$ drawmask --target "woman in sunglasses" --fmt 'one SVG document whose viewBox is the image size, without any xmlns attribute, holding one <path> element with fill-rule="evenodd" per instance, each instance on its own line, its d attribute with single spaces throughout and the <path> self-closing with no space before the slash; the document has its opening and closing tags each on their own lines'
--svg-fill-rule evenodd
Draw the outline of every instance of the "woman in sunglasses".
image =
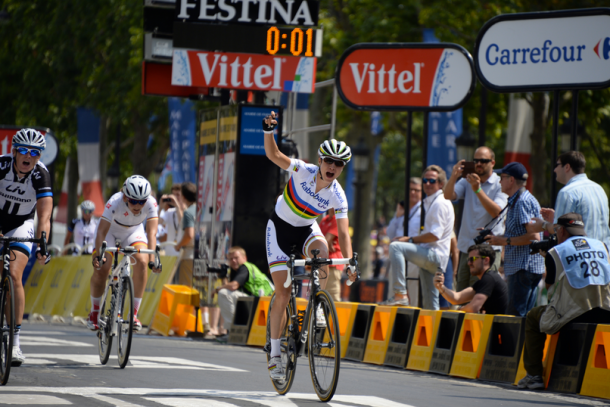
<svg viewBox="0 0 610 407">
<path fill-rule="evenodd" d="M 289 158 L 278 149 L 273 132 L 277 122 L 275 113 L 271 112 L 263 121 L 265 155 L 281 169 L 288 171 L 291 175 L 282 195 L 278 198 L 273 215 L 267 224 L 266 243 L 268 262 L 275 287 L 276 300 L 270 313 L 271 347 L 269 369 L 271 379 L 278 380 L 285 375 L 280 357 L 280 323 L 289 300 L 291 287 L 285 289 L 284 284 L 287 278 L 287 261 L 294 250 L 296 255 L 311 257 L 311 251 L 315 249 L 320 250 L 319 258 L 329 258 L 329 249 L 324 235 L 315 219 L 330 209 L 334 210 L 337 224 L 339 245 L 344 258 L 352 257 L 351 241 L 348 231 L 349 226 L 347 201 L 343 190 L 337 179 L 351 158 L 351 149 L 343 142 L 332 139 L 323 142 L 318 149 L 318 165 L 308 164 L 301 160 Z M 328 268 L 324 267 L 321 274 L 320 285 L 322 289 L 326 288 Z M 355 282 L 357 275 L 348 266 L 346 270 L 350 279 Z M 324 323 L 322 315 L 318 315 L 318 323 Z"/>
<path fill-rule="evenodd" d="M 0 156 L 0 230 L 5 237 L 40 238 L 43 231 L 49 236 L 51 215 L 53 206 L 51 180 L 48 170 L 43 163 L 39 162 L 42 152 L 46 146 L 46 139 L 38 130 L 25 128 L 18 131 L 12 138 L 12 154 Z M 10 272 L 13 281 L 15 294 L 15 325 L 14 344 L 12 356 L 12 366 L 19 366 L 24 362 L 25 358 L 21 352 L 19 338 L 25 302 L 25 295 L 22 283 L 22 275 L 31 253 L 33 243 L 15 243 L 10 244 L 11 253 Z M 42 256 L 38 250 L 38 261 L 44 264 L 49 261 L 50 257 Z M 35 213 L 38 217 L 37 228 L 34 227 Z"/>
<path fill-rule="evenodd" d="M 121 240 L 121 247 L 132 246 L 143 246 L 155 251 L 158 222 L 157 205 L 156 199 L 151 195 L 151 185 L 145 178 L 139 175 L 133 175 L 126 180 L 121 191 L 113 195 L 107 203 L 98 225 L 92 262 L 94 269 L 90 284 L 92 306 L 87 323 L 88 328 L 95 331 L 99 329 L 97 325 L 101 299 L 104 291 L 104 285 L 108 277 L 112 262 L 110 253 L 105 253 L 105 262 L 100 265 L 97 252 L 101 246 L 103 241 L 107 241 L 109 246 L 114 246 L 116 239 Z M 138 331 L 143 327 L 137 317 L 146 285 L 147 279 L 146 265 L 158 274 L 161 270 L 153 267 L 154 255 L 134 254 L 137 262 L 133 267 L 134 299 L 134 330 Z M 143 225 L 146 220 L 146 232 Z"/>
</svg>

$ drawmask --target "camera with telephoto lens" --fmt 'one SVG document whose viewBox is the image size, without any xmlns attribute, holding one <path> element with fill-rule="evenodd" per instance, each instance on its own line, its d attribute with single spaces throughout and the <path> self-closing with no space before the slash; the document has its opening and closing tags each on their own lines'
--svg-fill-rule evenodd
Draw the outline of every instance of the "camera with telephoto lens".
<svg viewBox="0 0 610 407">
<path fill-rule="evenodd" d="M 552 248 L 558 244 L 557 237 L 556 235 L 552 235 L 548 238 L 540 241 L 536 241 L 532 242 L 529 246 L 530 251 L 530 255 L 537 254 L 541 252 L 548 252 Z"/>
<path fill-rule="evenodd" d="M 489 235 L 491 235 L 492 231 L 491 229 L 484 229 L 480 231 L 478 236 L 474 238 L 474 242 L 476 246 L 477 245 L 485 243 L 485 237 Z"/>
</svg>

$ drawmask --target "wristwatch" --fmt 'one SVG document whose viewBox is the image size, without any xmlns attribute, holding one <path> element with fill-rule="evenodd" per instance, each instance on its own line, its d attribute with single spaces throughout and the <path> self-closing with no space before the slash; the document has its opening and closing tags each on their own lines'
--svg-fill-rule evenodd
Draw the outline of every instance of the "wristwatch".
<svg viewBox="0 0 610 407">
<path fill-rule="evenodd" d="M 511 245 L 511 239 L 509 236 L 506 241 L 506 245 L 509 246 Z"/>
<path fill-rule="evenodd" d="M 408 241 L 408 243 L 414 243 L 414 241 L 412 237 L 410 237 Z"/>
<path fill-rule="evenodd" d="M 547 221 L 543 221 L 542 224 L 543 233 L 545 231 L 548 224 L 548 222 Z"/>
</svg>

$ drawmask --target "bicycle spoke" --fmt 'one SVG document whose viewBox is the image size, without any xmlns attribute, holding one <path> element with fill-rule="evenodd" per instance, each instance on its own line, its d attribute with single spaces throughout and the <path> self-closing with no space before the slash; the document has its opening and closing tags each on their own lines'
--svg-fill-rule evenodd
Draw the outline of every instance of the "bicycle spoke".
<svg viewBox="0 0 610 407">
<path fill-rule="evenodd" d="M 98 351 L 100 358 L 100 362 L 104 365 L 108 362 L 112 345 L 112 318 L 113 308 L 111 302 L 114 294 L 114 290 L 111 285 L 108 285 L 104 294 L 99 313 L 100 317 L 99 320 L 98 343 Z"/>
<path fill-rule="evenodd" d="M 288 393 L 294 381 L 296 366 L 296 348 L 293 337 L 291 337 L 288 329 L 291 322 L 290 316 L 293 315 L 292 302 L 289 302 L 286 309 L 284 326 L 280 330 L 281 334 L 280 339 L 281 357 L 282 365 L 286 372 L 286 379 L 282 381 L 278 380 L 272 380 L 272 383 L 278 394 L 282 395 Z M 270 344 L 270 325 L 269 321 L 270 315 L 269 311 L 267 322 L 267 344 Z M 275 294 L 270 301 L 269 310 L 270 312 L 275 301 Z M 269 362 L 269 352 L 267 355 L 267 362 Z"/>
<path fill-rule="evenodd" d="M 133 284 L 130 277 L 123 277 L 121 285 L 122 287 L 120 298 L 119 309 L 118 309 L 120 316 L 118 320 L 117 345 L 117 353 L 120 367 L 124 369 L 127 364 L 130 352 L 133 330 L 134 317 L 133 298 Z"/>
</svg>

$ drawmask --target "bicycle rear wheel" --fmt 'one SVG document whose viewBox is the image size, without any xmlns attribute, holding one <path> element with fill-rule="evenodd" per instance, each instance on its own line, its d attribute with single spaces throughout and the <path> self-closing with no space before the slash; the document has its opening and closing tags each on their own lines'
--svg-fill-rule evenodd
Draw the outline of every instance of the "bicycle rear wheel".
<svg viewBox="0 0 610 407">
<path fill-rule="evenodd" d="M 324 316 L 324 323 L 317 322 L 316 314 L 317 310 L 311 310 L 308 324 L 309 328 L 308 349 L 308 354 L 310 371 L 314 388 L 320 400 L 324 402 L 331 400 L 335 392 L 338 382 L 340 367 L 340 334 L 339 325 L 334 302 L 326 290 L 317 291 L 316 298 L 317 308 L 321 308 Z"/>
<path fill-rule="evenodd" d="M 290 332 L 288 328 L 291 323 L 291 316 L 296 314 L 296 310 L 293 310 L 292 301 L 289 301 L 285 313 L 280 335 L 281 355 L 282 365 L 284 366 L 287 378 L 283 381 L 271 379 L 272 383 L 278 394 L 283 395 L 289 392 L 294 380 L 297 361 L 296 346 L 294 338 L 290 336 Z M 266 340 L 267 345 L 270 346 L 270 312 L 274 304 L 275 298 L 275 293 L 270 302 L 267 321 Z M 270 353 L 267 353 L 267 363 L 270 358 Z M 267 350 L 270 352 L 270 348 Z"/>
<path fill-rule="evenodd" d="M 0 384 L 5 385 L 8 381 L 12 360 L 12 354 L 15 326 L 14 300 L 13 289 L 13 281 L 8 275 L 0 284 L 0 327 L 1 331 L 0 344 Z"/>
<path fill-rule="evenodd" d="M 112 303 L 114 299 L 114 286 L 108 285 L 104 294 L 99 313 L 98 349 L 101 364 L 105 365 L 108 362 L 112 345 L 112 326 L 114 322 L 114 308 Z"/>
<path fill-rule="evenodd" d="M 124 369 L 127 364 L 130 352 L 132 338 L 134 319 L 133 290 L 133 283 L 131 277 L 123 277 L 121 299 L 118 311 L 118 322 L 117 352 L 120 369 Z"/>
</svg>

